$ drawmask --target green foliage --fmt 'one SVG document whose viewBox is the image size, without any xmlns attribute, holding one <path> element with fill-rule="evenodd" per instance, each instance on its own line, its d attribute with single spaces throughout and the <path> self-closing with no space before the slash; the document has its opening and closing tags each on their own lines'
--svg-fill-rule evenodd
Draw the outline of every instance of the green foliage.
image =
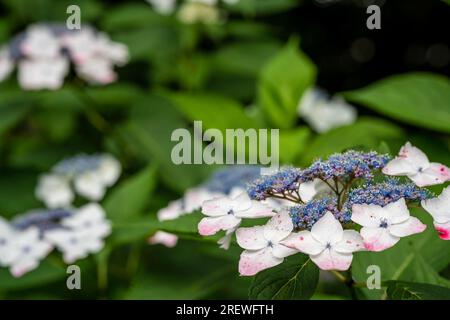
<svg viewBox="0 0 450 320">
<path fill-rule="evenodd" d="M 294 124 L 296 117 L 298 104 L 303 93 L 306 89 L 314 84 L 316 73 L 316 68 L 307 56 L 302 53 L 298 48 L 298 42 L 292 40 L 272 59 L 262 69 L 258 85 L 258 104 L 264 111 L 270 123 L 279 128 L 289 128 Z"/>
<path fill-rule="evenodd" d="M 262 272 L 255 276 L 253 284 L 250 288 L 249 295 L 249 299 L 277 300 L 296 299 L 309 299 L 314 293 L 318 282 L 319 274 L 319 270 L 313 262 L 305 255 L 298 254 L 289 258 L 282 264 L 276 267 Z"/>
<path fill-rule="evenodd" d="M 375 83 L 365 88 L 350 92 L 345 93 L 344 96 L 350 100 L 372 109 L 383 114 L 406 123 L 426 128 L 440 131 L 450 133 L 450 83 L 448 78 L 443 76 L 433 74 L 421 73 L 410 73 L 391 77 Z"/>
<path fill-rule="evenodd" d="M 387 292 L 388 298 L 394 300 L 450 300 L 450 289 L 444 287 L 423 283 L 415 283 L 407 282 L 393 281 L 387 283 L 388 287 Z"/>
</svg>

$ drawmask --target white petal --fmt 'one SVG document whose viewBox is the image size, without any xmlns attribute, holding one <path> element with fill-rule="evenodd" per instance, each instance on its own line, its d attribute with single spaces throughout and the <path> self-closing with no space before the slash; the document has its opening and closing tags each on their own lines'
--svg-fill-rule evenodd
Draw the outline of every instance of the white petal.
<svg viewBox="0 0 450 320">
<path fill-rule="evenodd" d="M 209 192 L 209 191 L 203 188 L 195 188 L 187 191 L 183 199 L 183 209 L 185 213 L 189 213 L 196 210 L 200 209 L 205 201 L 221 198 L 224 196 L 221 194 Z"/>
<path fill-rule="evenodd" d="M 410 162 L 417 168 L 421 168 L 419 167 L 425 168 L 429 166 L 429 162 L 428 158 L 423 151 L 422 151 L 418 148 L 414 146 L 409 142 L 408 142 L 400 149 L 399 156 L 399 157 L 407 159 Z"/>
<path fill-rule="evenodd" d="M 363 227 L 360 232 L 364 240 L 364 244 L 366 249 L 370 251 L 382 251 L 391 247 L 395 245 L 401 238 L 395 236 L 391 234 L 387 228 L 373 228 Z"/>
<path fill-rule="evenodd" d="M 13 276 L 17 278 L 21 277 L 25 274 L 35 269 L 39 266 L 39 261 L 31 257 L 29 258 L 22 258 L 13 262 L 10 267 L 10 271 Z"/>
<path fill-rule="evenodd" d="M 272 208 L 259 202 L 260 201 L 251 201 L 250 203 L 250 207 L 247 209 L 243 211 L 236 211 L 235 214 L 237 217 L 244 218 L 253 218 L 270 217 L 274 215 L 275 214 L 272 210 Z"/>
<path fill-rule="evenodd" d="M 88 57 L 86 60 L 76 66 L 76 71 L 79 76 L 87 81 L 92 84 L 101 84 L 103 85 L 111 83 L 117 80 L 117 75 L 114 71 L 113 65 L 108 59 L 101 57 Z"/>
<path fill-rule="evenodd" d="M 104 197 L 106 190 L 105 186 L 101 178 L 97 172 L 93 171 L 89 171 L 80 175 L 75 178 L 74 183 L 75 189 L 77 193 L 93 201 L 99 201 Z"/>
<path fill-rule="evenodd" d="M 148 243 L 153 245 L 156 244 L 161 244 L 169 248 L 171 248 L 175 247 L 178 241 L 178 237 L 174 234 L 169 233 L 162 231 L 157 231 L 153 236 L 148 239 Z"/>
<path fill-rule="evenodd" d="M 403 237 L 422 232 L 426 229 L 426 225 L 421 222 L 420 220 L 415 217 L 410 217 L 409 219 L 401 223 L 392 225 L 388 228 L 390 233 L 395 236 L 398 237 Z"/>
<path fill-rule="evenodd" d="M 344 230 L 343 235 L 343 239 L 334 246 L 333 247 L 337 252 L 342 253 L 351 253 L 353 252 L 365 250 L 363 240 L 361 236 L 357 231 L 353 230 Z"/>
<path fill-rule="evenodd" d="M 357 204 L 352 206 L 352 213 L 351 220 L 360 225 L 366 227 L 370 227 L 375 228 L 379 226 L 382 218 L 387 218 L 387 211 L 384 211 L 382 207 L 372 204 L 366 205 L 368 204 Z"/>
<path fill-rule="evenodd" d="M 275 257 L 280 258 L 284 258 L 292 255 L 298 253 L 298 250 L 291 248 L 288 247 L 281 244 L 274 244 L 272 248 L 272 253 Z"/>
<path fill-rule="evenodd" d="M 267 240 L 272 242 L 277 243 L 289 236 L 293 229 L 293 224 L 292 220 L 290 216 L 286 211 L 282 211 L 271 218 L 268 222 L 264 227 L 264 236 Z"/>
<path fill-rule="evenodd" d="M 236 230 L 234 228 L 232 229 L 227 230 L 225 236 L 219 239 L 217 243 L 218 244 L 219 244 L 221 249 L 228 250 L 230 246 L 232 238 L 233 235 Z"/>
<path fill-rule="evenodd" d="M 390 203 L 384 207 L 382 209 L 383 213 L 381 214 L 382 218 L 387 218 L 387 221 L 394 224 L 403 222 L 407 220 L 410 216 L 410 214 L 404 198 L 402 198 L 394 202 Z"/>
<path fill-rule="evenodd" d="M 220 197 L 222 198 L 217 198 L 210 200 L 204 202 L 202 206 L 202 213 L 208 216 L 213 217 L 223 216 L 228 214 L 232 208 L 232 201 L 226 197 Z"/>
<path fill-rule="evenodd" d="M 221 230 L 228 230 L 234 228 L 241 223 L 241 219 L 230 214 L 225 216 L 213 217 L 206 217 L 201 220 L 198 226 L 199 234 L 205 236 L 217 234 L 216 233 Z"/>
<path fill-rule="evenodd" d="M 100 178 L 103 182 L 103 184 L 109 187 L 115 184 L 119 177 L 121 173 L 121 166 L 118 160 L 117 160 L 113 157 L 110 155 L 103 155 L 102 158 L 100 165 L 98 169 Z"/>
<path fill-rule="evenodd" d="M 251 208 L 253 203 L 252 202 L 252 201 L 248 195 L 247 192 L 243 191 L 237 196 L 233 198 L 232 199 L 232 204 L 233 210 L 237 212 L 244 211 L 245 211 Z"/>
<path fill-rule="evenodd" d="M 407 160 L 404 158 L 396 157 L 396 158 L 392 160 L 387 164 L 385 166 L 382 170 L 383 173 L 387 175 L 392 175 L 397 176 L 406 175 L 410 174 L 415 173 L 415 169 L 411 163 Z"/>
<path fill-rule="evenodd" d="M 264 236 L 264 226 L 257 226 L 253 227 L 245 228 L 240 228 L 236 230 L 236 236 L 239 246 L 245 249 L 252 250 L 257 250 L 262 249 L 268 246 L 268 240 Z"/>
<path fill-rule="evenodd" d="M 450 169 L 442 164 L 436 163 L 431 163 L 430 166 L 422 171 L 408 176 L 417 186 L 422 187 L 435 185 L 443 183 L 450 180 Z"/>
<path fill-rule="evenodd" d="M 327 212 L 324 216 L 319 219 L 313 226 L 311 230 L 312 236 L 322 244 L 326 244 L 328 243 L 333 244 L 338 242 L 342 240 L 343 230 L 342 226 L 339 222 L 333 215 L 331 212 Z"/>
<path fill-rule="evenodd" d="M 292 248 L 294 248 L 304 253 L 311 255 L 316 255 L 320 253 L 325 249 L 325 245 L 316 240 L 312 235 L 310 231 L 302 231 L 297 233 L 293 233 L 280 243 Z"/>
<path fill-rule="evenodd" d="M 430 213 L 435 221 L 439 223 L 445 223 L 450 222 L 450 186 L 447 186 L 438 197 L 432 199 L 424 200 L 421 203 L 422 207 L 429 213 Z"/>
<path fill-rule="evenodd" d="M 239 264 L 239 271 L 240 275 L 247 276 L 252 276 L 263 270 L 273 267 L 282 263 L 284 259 L 273 256 L 271 248 L 267 248 L 269 247 L 256 251 L 252 251 L 246 250 L 241 253 Z"/>
<path fill-rule="evenodd" d="M 315 255 L 310 256 L 312 261 L 322 270 L 336 270 L 343 271 L 348 270 L 351 264 L 353 257 L 352 253 L 340 253 L 332 249 L 325 249 L 321 254 Z"/>
<path fill-rule="evenodd" d="M 179 217 L 184 213 L 182 209 L 182 201 L 180 200 L 176 200 L 178 201 L 173 201 L 169 203 L 167 207 L 163 208 L 158 211 L 157 216 L 159 221 L 164 221 L 177 219 Z"/>
<path fill-rule="evenodd" d="M 72 202 L 74 198 L 74 195 L 70 187 L 68 179 L 59 175 L 52 174 L 48 175 L 43 175 L 39 177 L 38 185 L 36 189 L 36 197 L 41 200 L 45 203 L 47 207 L 52 208 L 64 208 L 69 206 Z"/>
</svg>

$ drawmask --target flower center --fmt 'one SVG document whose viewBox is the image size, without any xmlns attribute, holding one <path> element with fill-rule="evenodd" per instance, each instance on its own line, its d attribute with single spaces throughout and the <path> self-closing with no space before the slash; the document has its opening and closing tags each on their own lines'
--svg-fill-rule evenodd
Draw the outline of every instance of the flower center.
<svg viewBox="0 0 450 320">
<path fill-rule="evenodd" d="M 267 245 L 269 245 L 267 246 L 272 248 L 274 244 L 273 243 L 272 241 L 268 241 Z"/>
<path fill-rule="evenodd" d="M 386 219 L 382 219 L 381 218 L 379 227 L 383 228 L 387 228 L 388 226 L 387 220 Z"/>
<path fill-rule="evenodd" d="M 226 213 L 229 214 L 233 215 L 234 213 L 233 209 L 231 209 Z"/>
<path fill-rule="evenodd" d="M 32 249 L 31 248 L 30 246 L 25 246 L 22 248 L 22 252 L 26 254 L 30 253 Z"/>
<path fill-rule="evenodd" d="M 328 242 L 326 245 L 326 249 L 331 249 L 332 245 L 331 247 L 331 243 Z"/>
</svg>

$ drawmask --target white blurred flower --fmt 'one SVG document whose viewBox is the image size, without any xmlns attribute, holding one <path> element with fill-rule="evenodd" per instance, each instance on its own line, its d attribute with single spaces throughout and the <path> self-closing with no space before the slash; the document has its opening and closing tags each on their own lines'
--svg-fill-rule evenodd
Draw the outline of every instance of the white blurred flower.
<svg viewBox="0 0 450 320">
<path fill-rule="evenodd" d="M 15 251 L 11 254 L 15 256 L 9 264 L 11 274 L 15 277 L 21 277 L 26 273 L 35 269 L 39 266 L 40 261 L 46 257 L 54 247 L 46 241 L 41 239 L 40 232 L 37 227 L 31 227 L 27 229 L 16 233 L 12 240 L 12 245 L 9 249 Z"/>
<path fill-rule="evenodd" d="M 163 15 L 168 15 L 172 14 L 175 10 L 176 6 L 176 0 L 147 0 L 147 2 L 151 4 L 155 11 Z"/>
<path fill-rule="evenodd" d="M 60 53 L 61 49 L 60 41 L 54 34 L 47 26 L 39 25 L 33 25 L 27 29 L 24 40 L 20 45 L 21 53 L 28 58 L 37 59 L 52 59 L 58 57 Z"/>
<path fill-rule="evenodd" d="M 87 81 L 92 84 L 103 84 L 103 85 L 111 83 L 117 81 L 117 76 L 114 71 L 112 63 L 108 60 L 98 57 L 92 57 L 82 63 L 77 65 L 76 71 L 79 76 Z"/>
<path fill-rule="evenodd" d="M 74 215 L 64 219 L 60 222 L 63 228 L 47 231 L 45 234 L 45 239 L 54 245 L 63 252 L 64 261 L 69 264 L 86 257 L 91 253 L 99 252 L 104 246 L 104 238 L 108 236 L 111 232 L 111 227 L 110 223 L 106 218 L 105 213 L 102 207 L 95 203 L 91 203 L 84 206 L 76 211 Z"/>
<path fill-rule="evenodd" d="M 11 73 L 14 67 L 14 63 L 10 56 L 8 48 L 1 48 L 0 51 L 0 81 L 2 81 L 6 79 Z"/>
<path fill-rule="evenodd" d="M 209 5 L 203 3 L 193 2 L 188 2 L 182 4 L 177 14 L 178 19 L 182 22 L 186 24 L 193 24 L 197 23 L 210 24 L 216 24 L 222 22 L 222 16 L 221 12 L 217 7 Z"/>
<path fill-rule="evenodd" d="M 98 32 L 89 26 L 85 26 L 80 30 L 68 30 L 59 26 L 43 24 L 31 25 L 24 33 L 15 37 L 6 48 L 0 51 L 0 81 L 4 80 L 11 72 L 16 62 L 19 70 L 18 75 L 20 86 L 26 90 L 33 90 L 48 89 L 55 90 L 60 88 L 69 70 L 69 62 L 72 61 L 75 65 L 78 76 L 93 84 L 108 84 L 117 80 L 117 76 L 114 70 L 114 66 L 123 66 L 128 62 L 129 58 L 128 48 L 123 44 L 112 41 L 106 33 Z"/>
<path fill-rule="evenodd" d="M 10 265 L 15 258 L 17 253 L 13 244 L 13 240 L 16 235 L 15 231 L 7 221 L 0 217 L 0 266 L 6 266 Z"/>
<path fill-rule="evenodd" d="M 58 175 L 52 174 L 46 174 L 39 177 L 38 185 L 36 189 L 36 196 L 38 199 L 43 201 L 48 208 L 64 208 L 70 206 L 74 198 L 74 195 L 70 186 L 70 181 L 66 177 Z"/>
<path fill-rule="evenodd" d="M 334 128 L 350 124 L 356 120 L 357 114 L 355 108 L 339 97 L 335 97 L 328 99 L 327 95 L 321 90 L 313 88 L 306 91 L 303 96 L 299 104 L 298 109 L 299 115 L 305 119 L 313 129 L 320 133 L 326 132 Z"/>
<path fill-rule="evenodd" d="M 157 231 L 155 234 L 148 239 L 148 243 L 152 245 L 159 244 L 161 244 L 169 248 L 171 248 L 175 247 L 178 241 L 178 237 L 174 234 L 162 231 Z"/>
<path fill-rule="evenodd" d="M 23 89 L 28 90 L 50 89 L 53 90 L 61 88 L 63 84 L 64 78 L 68 72 L 68 61 L 62 57 L 45 60 L 23 60 L 19 62 L 18 69 L 19 84 Z"/>
</svg>

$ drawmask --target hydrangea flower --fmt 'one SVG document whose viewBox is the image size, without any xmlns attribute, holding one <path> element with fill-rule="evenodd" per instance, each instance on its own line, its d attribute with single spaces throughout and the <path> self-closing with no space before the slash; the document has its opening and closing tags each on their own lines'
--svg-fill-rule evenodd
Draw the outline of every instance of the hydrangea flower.
<svg viewBox="0 0 450 320">
<path fill-rule="evenodd" d="M 45 233 L 45 239 L 63 252 L 64 261 L 69 264 L 86 257 L 91 253 L 95 253 L 100 251 L 104 247 L 104 243 L 103 239 L 111 233 L 111 224 L 106 218 L 105 213 L 102 207 L 95 203 L 90 203 L 79 209 L 72 215 L 66 218 L 61 221 L 61 228 L 51 230 Z"/>
<path fill-rule="evenodd" d="M 72 184 L 76 193 L 90 200 L 97 201 L 102 199 L 108 187 L 112 186 L 116 182 L 120 175 L 121 171 L 120 163 L 113 157 L 107 154 L 102 154 L 98 155 L 81 155 L 66 159 L 57 164 L 51 169 L 51 173 L 44 175 L 40 177 L 36 191 L 37 198 L 41 200 L 50 208 L 61 208 L 69 206 L 74 198 L 74 193 L 71 187 Z"/>
<path fill-rule="evenodd" d="M 431 214 L 434 220 L 434 225 L 439 234 L 439 237 L 444 240 L 450 240 L 450 186 L 446 187 L 439 196 L 435 198 L 426 200 L 422 200 L 421 205 L 427 212 Z"/>
<path fill-rule="evenodd" d="M 306 91 L 303 95 L 298 106 L 298 113 L 314 130 L 320 133 L 326 132 L 334 128 L 351 124 L 356 121 L 357 116 L 356 108 L 345 102 L 345 100 L 339 97 L 333 97 L 332 99 L 328 99 L 326 93 L 319 89 L 313 88 Z"/>
<path fill-rule="evenodd" d="M 404 198 L 383 207 L 371 204 L 357 204 L 352 206 L 352 221 L 353 221 L 363 226 L 360 231 L 363 238 L 366 249 L 373 251 L 381 251 L 389 248 L 393 246 L 403 237 L 419 233 L 425 230 L 426 226 L 418 218 L 411 217 Z"/>
<path fill-rule="evenodd" d="M 13 239 L 15 238 L 16 234 L 15 230 L 11 226 L 7 221 L 0 217 L 0 266 L 4 267 L 10 265 L 13 261 L 16 255 L 15 249 L 13 245 Z"/>
<path fill-rule="evenodd" d="M 161 244 L 169 248 L 171 248 L 175 247 L 178 241 L 178 237 L 174 234 L 162 231 L 157 231 L 153 236 L 148 239 L 148 243 L 152 245 L 159 244 Z"/>
<path fill-rule="evenodd" d="M 297 250 L 291 249 L 281 243 L 290 235 L 293 229 L 292 220 L 287 212 L 281 212 L 272 217 L 266 225 L 247 228 L 239 228 L 236 232 L 237 241 L 240 247 L 246 250 L 240 255 L 239 268 L 239 274 L 246 276 L 251 276 L 265 269 L 273 267 L 282 263 L 285 257 L 295 254 Z"/>
<path fill-rule="evenodd" d="M 235 192 L 232 192 L 230 196 L 223 197 L 205 201 L 202 206 L 202 213 L 208 216 L 201 220 L 198 226 L 199 232 L 200 234 L 205 236 L 214 234 L 221 230 L 228 230 L 236 228 L 241 222 L 242 218 L 253 218 L 268 217 L 274 214 L 271 208 L 256 201 L 252 201 L 246 192 L 239 191 Z"/>
<path fill-rule="evenodd" d="M 308 254 L 313 262 L 323 270 L 346 270 L 350 267 L 353 257 L 353 252 L 364 250 L 363 240 L 360 234 L 354 230 L 343 230 L 342 226 L 330 211 L 328 212 L 315 223 L 310 231 L 303 231 L 291 234 L 287 239 L 281 243 L 287 246 L 296 249 L 301 252 Z"/>
<path fill-rule="evenodd" d="M 260 166 L 236 165 L 223 168 L 213 173 L 205 182 L 198 186 L 188 190 L 186 192 L 182 198 L 171 202 L 165 207 L 158 211 L 157 216 L 159 221 L 173 220 L 178 218 L 183 215 L 188 214 L 196 210 L 200 209 L 204 201 L 226 196 L 226 195 L 244 192 L 244 188 L 248 182 L 259 176 L 260 170 Z M 162 235 L 157 233 L 148 239 L 149 244 L 160 243 L 165 244 L 159 240 L 168 239 L 168 244 L 172 244 L 176 236 L 166 232 Z M 225 236 L 217 241 L 221 248 L 228 249 L 235 229 L 226 230 Z M 171 239 L 166 235 L 172 235 Z"/>
<path fill-rule="evenodd" d="M 421 150 L 413 146 L 409 141 L 401 148 L 398 156 L 387 164 L 383 169 L 383 173 L 387 175 L 402 176 L 406 176 L 414 182 L 417 186 L 421 187 L 440 184 L 450 180 L 450 168 L 447 167 L 439 163 L 431 162 L 430 164 L 428 157 Z"/>
<path fill-rule="evenodd" d="M 16 233 L 12 240 L 12 245 L 9 249 L 14 251 L 11 253 L 14 257 L 9 264 L 11 274 L 15 277 L 21 277 L 26 273 L 33 270 L 39 266 L 40 261 L 48 255 L 53 250 L 53 246 L 41 238 L 39 229 L 35 227 L 31 227 L 26 230 Z"/>
<path fill-rule="evenodd" d="M 26 90 L 36 90 L 45 89 L 56 90 L 62 86 L 65 78 L 69 71 L 69 60 L 73 62 L 77 75 L 93 84 L 107 84 L 115 81 L 117 77 L 114 71 L 114 66 L 123 66 L 129 59 L 128 49 L 125 45 L 111 41 L 106 34 L 95 31 L 92 27 L 84 26 L 79 30 L 69 30 L 62 25 L 54 24 L 35 24 L 28 27 L 26 31 L 16 36 L 0 53 L 0 81 L 6 79 L 11 72 L 16 62 L 18 66 L 18 80 L 21 87 Z"/>
</svg>

